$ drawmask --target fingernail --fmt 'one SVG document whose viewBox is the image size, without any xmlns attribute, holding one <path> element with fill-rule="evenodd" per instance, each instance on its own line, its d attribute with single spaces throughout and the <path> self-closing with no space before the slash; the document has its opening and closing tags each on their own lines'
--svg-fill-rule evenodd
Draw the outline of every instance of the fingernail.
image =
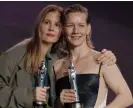
<svg viewBox="0 0 133 108">
<path fill-rule="evenodd" d="M 101 51 L 104 52 L 108 50 L 104 49 Z"/>
</svg>

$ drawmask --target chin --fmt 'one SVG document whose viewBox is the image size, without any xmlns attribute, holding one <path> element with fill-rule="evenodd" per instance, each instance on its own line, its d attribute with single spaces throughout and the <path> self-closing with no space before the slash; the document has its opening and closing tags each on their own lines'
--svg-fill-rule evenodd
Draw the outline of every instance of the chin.
<svg viewBox="0 0 133 108">
<path fill-rule="evenodd" d="M 69 43 L 74 47 L 77 47 L 81 45 L 82 45 L 82 43 L 78 43 L 77 42 L 73 43 Z"/>
<path fill-rule="evenodd" d="M 48 43 L 52 44 L 57 42 L 58 40 L 49 39 L 47 40 L 43 40 L 44 43 Z"/>
</svg>

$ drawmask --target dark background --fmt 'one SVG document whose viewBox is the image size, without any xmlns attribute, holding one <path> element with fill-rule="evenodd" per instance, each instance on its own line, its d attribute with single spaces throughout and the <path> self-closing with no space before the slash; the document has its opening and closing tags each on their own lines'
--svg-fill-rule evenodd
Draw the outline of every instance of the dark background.
<svg viewBox="0 0 133 108">
<path fill-rule="evenodd" d="M 88 8 L 91 15 L 92 25 L 93 34 L 92 37 L 96 50 L 100 51 L 104 48 L 111 50 L 116 56 L 118 65 L 119 65 L 123 75 L 127 82 L 133 94 L 133 86 L 132 82 L 133 76 L 133 27 L 133 2 L 118 2 L 114 1 L 108 2 L 110 1 L 104 2 L 93 2 L 87 1 L 83 2 L 77 1 L 79 2 L 69 2 L 71 1 L 63 2 L 64 1 L 54 2 L 50 1 L 50 2 L 43 1 L 39 2 L 26 2 L 22 1 L 24 2 L 0 2 L 0 52 L 2 52 L 6 50 L 15 44 L 21 41 L 26 38 L 31 36 L 33 27 L 34 27 L 34 24 L 36 17 L 40 11 L 43 7 L 49 4 L 57 4 L 62 6 L 65 7 L 70 4 L 79 3 L 87 7 Z M 111 92 L 110 91 L 108 98 L 108 102 L 110 102 L 114 97 L 113 93 Z M 129 107 L 133 108 L 133 106 Z"/>
</svg>

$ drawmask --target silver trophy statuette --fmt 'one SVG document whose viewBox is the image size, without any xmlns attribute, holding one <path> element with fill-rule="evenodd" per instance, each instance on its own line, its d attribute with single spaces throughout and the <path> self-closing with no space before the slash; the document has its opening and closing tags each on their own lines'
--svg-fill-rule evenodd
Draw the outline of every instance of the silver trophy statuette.
<svg viewBox="0 0 133 108">
<path fill-rule="evenodd" d="M 71 63 L 68 69 L 69 80 L 71 87 L 71 89 L 74 89 L 75 93 L 75 101 L 72 105 L 72 108 L 82 108 L 80 102 L 79 98 L 77 85 L 76 80 L 76 70 L 72 62 Z"/>
<path fill-rule="evenodd" d="M 45 65 L 45 63 L 46 62 L 42 61 L 41 66 L 40 65 L 39 70 L 37 76 L 37 85 L 35 85 L 41 87 L 48 86 L 49 86 L 49 82 L 47 69 Z M 44 102 L 40 101 L 36 101 L 36 104 L 39 105 L 44 105 Z M 49 95 L 47 92 L 46 96 L 46 100 L 48 100 Z"/>
</svg>

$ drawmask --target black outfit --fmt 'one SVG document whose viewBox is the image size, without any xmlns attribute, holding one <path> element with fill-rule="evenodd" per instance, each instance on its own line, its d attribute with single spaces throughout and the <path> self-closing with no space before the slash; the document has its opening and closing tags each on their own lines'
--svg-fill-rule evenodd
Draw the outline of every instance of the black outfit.
<svg viewBox="0 0 133 108">
<path fill-rule="evenodd" d="M 76 78 L 77 80 L 77 84 L 78 90 L 80 101 L 83 105 L 83 108 L 93 108 L 96 102 L 98 94 L 99 87 L 99 83 L 100 75 L 101 64 L 100 63 L 99 70 L 98 74 L 77 74 Z M 69 77 L 68 76 L 64 76 L 66 77 L 63 77 L 58 80 L 57 79 L 56 88 L 57 96 L 59 97 L 60 95 L 60 91 L 61 93 L 62 89 L 70 89 Z M 63 105 L 65 106 L 63 107 L 68 108 L 72 108 L 71 104 L 69 103 Z"/>
</svg>

